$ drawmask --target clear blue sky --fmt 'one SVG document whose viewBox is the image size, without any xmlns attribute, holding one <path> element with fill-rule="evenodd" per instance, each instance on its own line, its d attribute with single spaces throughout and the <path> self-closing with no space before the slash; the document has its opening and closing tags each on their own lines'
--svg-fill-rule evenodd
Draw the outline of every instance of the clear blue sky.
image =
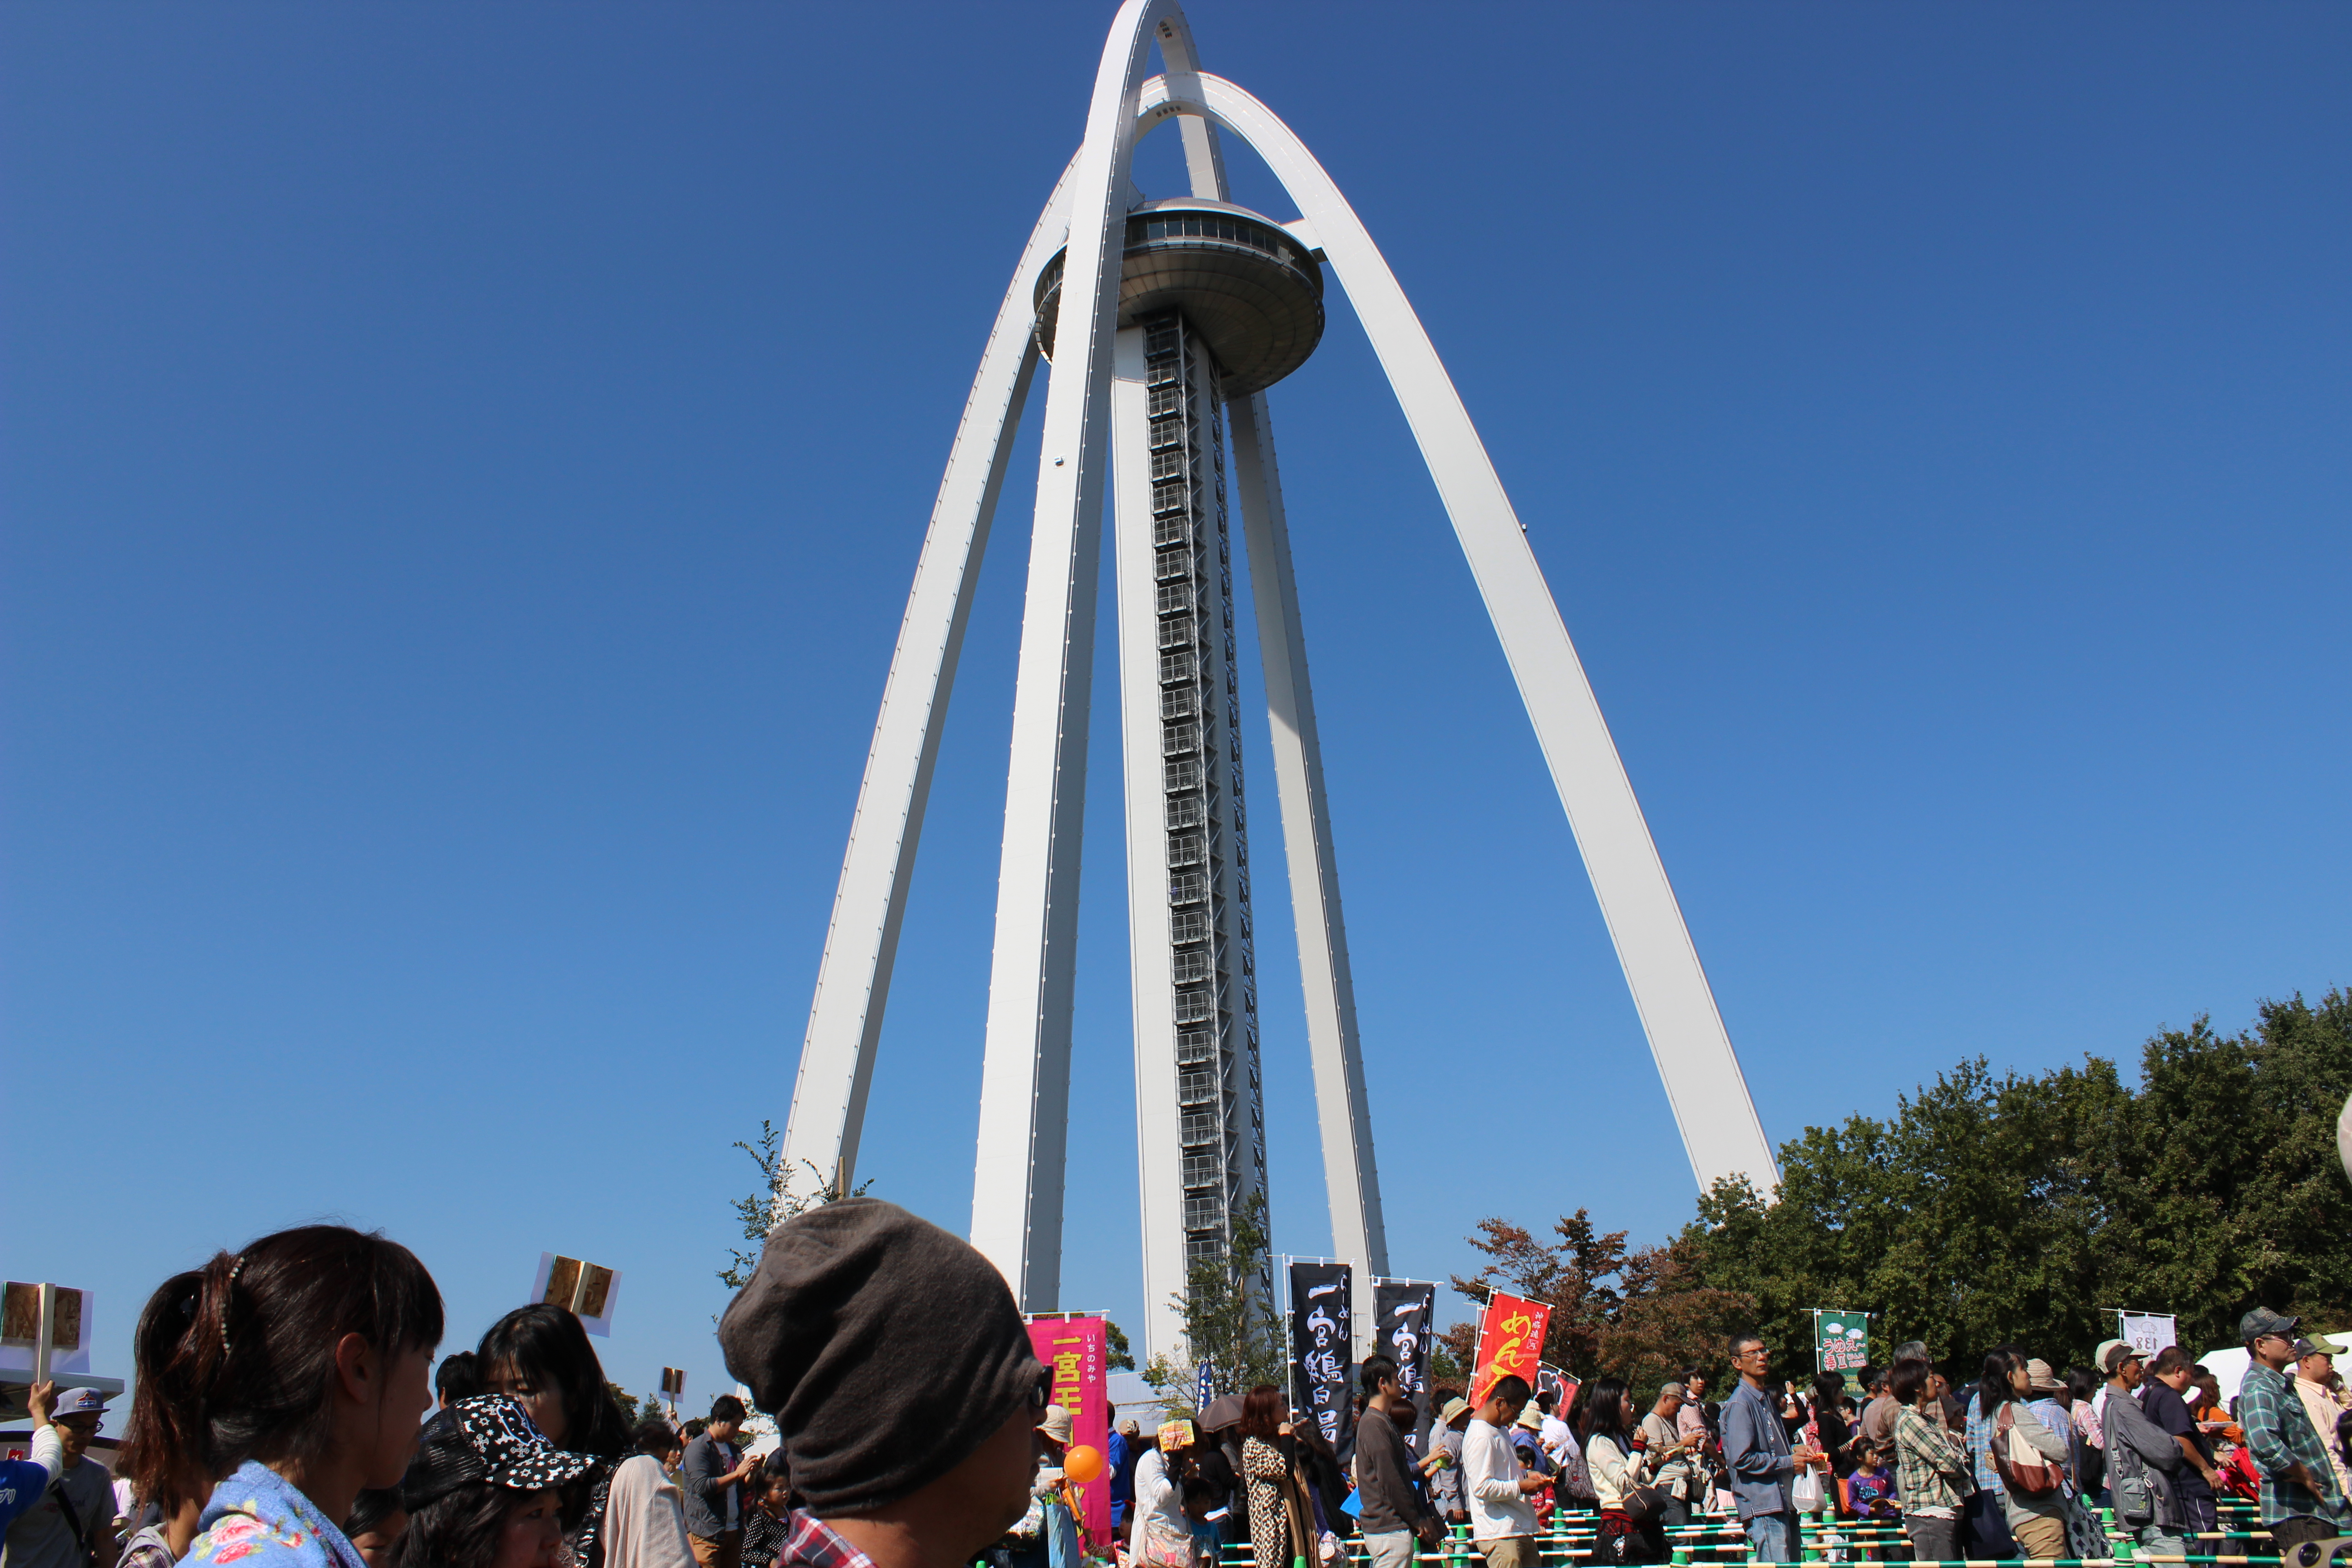
<svg viewBox="0 0 2352 1568">
<path fill-rule="evenodd" d="M 608 1370 L 640 1390 L 669 1362 L 709 1395 L 740 1139 L 783 1113 L 860 766 L 930 499 L 990 318 L 1034 213 L 1076 141 L 1109 6 L 15 5 L 0 9 L 1 1011 L 14 1175 L 0 1271 L 98 1289 L 100 1370 L 125 1371 L 131 1316 L 164 1273 L 272 1226 L 336 1214 L 412 1244 L 444 1283 L 457 1346 L 520 1297 L 547 1247 L 625 1271 Z M 1517 504 L 1615 731 L 1774 1140 L 1895 1099 L 1964 1056 L 2032 1072 L 2352 979 L 2347 301 L 2352 12 L 2340 5 L 1308 5 L 1199 0 L 1203 57 L 1284 113 L 1350 195 L 1423 314 Z M 1478 1217 L 1573 1211 L 1656 1240 L 1691 1212 L 1688 1170 L 1567 829 L 1457 549 L 1352 317 L 1339 305 L 1318 357 L 1273 395 L 1325 736 L 1395 1268 L 1442 1279 Z M 876 1192 L 964 1227 L 1028 496 L 1017 465 L 948 732 L 864 1147 Z M 1065 1301 L 1139 1317 L 1115 728 L 1097 725 Z M 1278 1249 L 1328 1246 L 1297 982 L 1278 879 L 1262 884 L 1269 1139 Z M 1262 168 L 1237 156 L 1239 199 L 1290 217 Z M 1146 148 L 1146 188 L 1175 190 L 1167 137 Z"/>
</svg>

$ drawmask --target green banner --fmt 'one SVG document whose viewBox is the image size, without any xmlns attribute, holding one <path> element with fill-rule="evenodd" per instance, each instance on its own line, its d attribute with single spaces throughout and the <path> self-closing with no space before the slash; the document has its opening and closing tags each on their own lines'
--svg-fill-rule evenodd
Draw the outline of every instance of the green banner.
<svg viewBox="0 0 2352 1568">
<path fill-rule="evenodd" d="M 1819 1310 L 1814 1313 L 1817 1372 L 1843 1373 L 1849 1392 L 1859 1392 L 1858 1372 L 1868 1361 L 1867 1312 Z"/>
</svg>

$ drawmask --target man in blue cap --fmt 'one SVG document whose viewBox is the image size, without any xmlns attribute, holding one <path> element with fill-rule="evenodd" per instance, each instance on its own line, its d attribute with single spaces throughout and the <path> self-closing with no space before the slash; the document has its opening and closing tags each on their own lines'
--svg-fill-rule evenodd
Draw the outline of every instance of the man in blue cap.
<svg viewBox="0 0 2352 1568">
<path fill-rule="evenodd" d="M 105 1467 L 86 1456 L 103 1417 L 106 1396 L 92 1389 L 72 1388 L 57 1393 L 46 1430 L 57 1436 L 59 1458 L 59 1472 L 9 1524 L 0 1552 L 0 1568 L 112 1568 L 117 1551 L 113 1529 L 114 1509 L 111 1478 Z M 37 1438 L 35 1452 L 37 1460 L 45 1447 Z"/>
</svg>

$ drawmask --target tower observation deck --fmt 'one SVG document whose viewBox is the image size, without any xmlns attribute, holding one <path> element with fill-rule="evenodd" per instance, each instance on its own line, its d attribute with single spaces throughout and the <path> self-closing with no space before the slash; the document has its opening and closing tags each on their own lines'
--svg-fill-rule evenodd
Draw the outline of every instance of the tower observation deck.
<svg viewBox="0 0 2352 1568">
<path fill-rule="evenodd" d="M 1231 204 L 1189 199 L 1149 204 L 1128 216 L 1118 299 L 1118 363 L 1122 378 L 1140 369 L 1142 429 L 1116 428 L 1114 439 L 1148 452 L 1166 903 L 1163 929 L 1132 933 L 1139 994 L 1144 987 L 1146 948 L 1164 950 L 1165 1015 L 1138 998 L 1138 1026 L 1164 1015 L 1173 1039 L 1137 1058 L 1163 1060 L 1172 1042 L 1177 1121 L 1170 1144 L 1179 1151 L 1185 1265 L 1228 1255 L 1234 1215 L 1265 1193 L 1265 1136 L 1227 484 L 1224 405 L 1268 387 L 1306 362 L 1325 328 L 1321 269 L 1308 248 L 1272 221 Z M 1042 269 L 1034 292 L 1036 345 L 1050 359 L 1058 320 L 1065 257 L 1057 254 Z"/>
</svg>

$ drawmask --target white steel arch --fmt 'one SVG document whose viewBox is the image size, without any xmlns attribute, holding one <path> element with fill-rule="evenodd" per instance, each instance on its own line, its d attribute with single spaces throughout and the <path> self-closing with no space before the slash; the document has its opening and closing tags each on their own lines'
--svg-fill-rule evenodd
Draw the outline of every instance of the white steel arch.
<svg viewBox="0 0 2352 1568">
<path fill-rule="evenodd" d="M 1333 181 L 1294 132 L 1254 96 L 1224 79 L 1200 72 L 1198 99 L 1178 98 L 1163 78 L 1148 85 L 1139 113 L 1148 124 L 1171 115 L 1200 115 L 1241 138 L 1259 153 L 1302 211 L 1301 237 L 1320 247 L 1357 310 L 1413 433 L 1480 590 L 1560 797 L 1645 1030 L 1696 1177 L 1703 1189 L 1721 1176 L 1746 1174 L 1768 1194 L 1777 1187 L 1777 1170 L 1734 1051 L 1634 794 L 1532 549 L 1451 378 L 1379 249 Z"/>
<path fill-rule="evenodd" d="M 1030 235 L 991 331 L 938 491 L 896 647 L 862 781 L 800 1059 L 781 1156 L 787 1180 L 806 1181 L 805 1172 L 845 1193 L 854 1182 L 858 1143 L 914 859 L 973 593 L 1018 425 L 1037 363 L 1029 291 L 1037 271 L 1060 243 L 1073 169 L 1066 168 Z"/>
</svg>

